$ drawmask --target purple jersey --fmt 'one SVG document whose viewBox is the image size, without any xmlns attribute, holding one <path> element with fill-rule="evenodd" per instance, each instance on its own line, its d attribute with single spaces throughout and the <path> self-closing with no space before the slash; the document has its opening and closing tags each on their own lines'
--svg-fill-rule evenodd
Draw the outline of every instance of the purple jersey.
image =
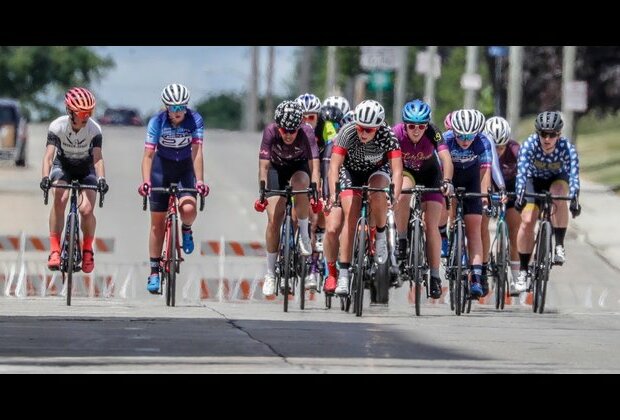
<svg viewBox="0 0 620 420">
<path fill-rule="evenodd" d="M 517 175 L 517 161 L 520 145 L 519 143 L 512 139 L 511 139 L 506 143 L 506 148 L 503 154 L 499 158 L 503 176 L 505 181 L 507 182 L 515 179 Z"/>
<path fill-rule="evenodd" d="M 404 123 L 399 123 L 393 129 L 394 133 L 399 141 L 403 159 L 403 165 L 405 169 L 412 171 L 424 171 L 432 165 L 436 164 L 435 150 L 440 151 L 448 149 L 439 131 L 434 131 L 434 135 L 427 129 L 420 140 L 414 144 L 408 137 Z"/>
<path fill-rule="evenodd" d="M 289 166 L 299 161 L 306 160 L 319 159 L 319 153 L 314 131 L 310 125 L 306 124 L 302 124 L 293 143 L 289 145 L 285 144 L 283 139 L 280 134 L 275 122 L 268 125 L 264 130 L 259 154 L 259 158 L 263 160 L 270 160 L 272 164 L 283 167 Z"/>
</svg>

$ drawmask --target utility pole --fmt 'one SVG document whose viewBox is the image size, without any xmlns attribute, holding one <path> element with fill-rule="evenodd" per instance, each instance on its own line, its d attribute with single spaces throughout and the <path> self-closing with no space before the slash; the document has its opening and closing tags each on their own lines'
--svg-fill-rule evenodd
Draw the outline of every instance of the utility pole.
<svg viewBox="0 0 620 420">
<path fill-rule="evenodd" d="M 266 126 L 272 119 L 274 111 L 272 89 L 273 91 L 273 81 L 275 54 L 275 46 L 268 46 L 268 64 L 266 78 L 266 88 L 265 109 L 263 121 Z"/>
<path fill-rule="evenodd" d="M 467 46 L 466 61 L 466 75 L 472 75 L 477 74 L 478 64 L 478 46 Z M 473 86 L 465 88 L 464 109 L 472 109 L 476 107 L 477 100 L 476 95 L 478 89 Z"/>
<path fill-rule="evenodd" d="M 574 109 L 567 107 L 567 87 L 574 81 L 576 56 L 576 46 L 563 46 L 563 65 L 562 88 L 563 93 L 562 98 L 562 112 L 564 124 L 562 131 L 566 137 L 571 139 L 572 143 L 576 144 L 576 131 L 574 128 Z"/>
<path fill-rule="evenodd" d="M 427 46 L 427 52 L 429 63 L 428 69 L 426 72 L 424 98 L 426 103 L 430 106 L 431 110 L 435 108 L 435 62 L 434 58 L 437 53 L 438 47 L 436 46 Z"/>
<path fill-rule="evenodd" d="M 399 49 L 398 66 L 396 76 L 396 85 L 394 91 L 394 101 L 392 125 L 394 125 L 401 120 L 401 112 L 405 103 L 406 87 L 408 63 L 408 47 L 402 46 L 397 49 Z"/>
<path fill-rule="evenodd" d="M 298 87 L 300 94 L 309 92 L 310 88 L 310 74 L 311 66 L 313 51 L 314 47 L 310 46 L 303 46 L 302 49 L 302 59 L 300 63 L 300 72 L 299 83 Z"/>
<path fill-rule="evenodd" d="M 523 46 L 509 46 L 509 79 L 507 97 L 507 119 L 512 130 L 512 137 L 518 139 L 517 127 L 520 121 L 521 111 L 522 86 L 523 60 Z"/>
<path fill-rule="evenodd" d="M 327 65 L 325 93 L 325 97 L 331 96 L 336 94 L 337 90 L 336 82 L 337 70 L 336 54 L 337 48 L 336 46 L 327 46 Z"/>
<path fill-rule="evenodd" d="M 259 47 L 254 45 L 251 49 L 251 68 L 249 84 L 249 90 L 247 98 L 248 102 L 246 120 L 246 131 L 256 131 L 257 127 L 258 113 L 258 85 L 259 63 Z"/>
</svg>

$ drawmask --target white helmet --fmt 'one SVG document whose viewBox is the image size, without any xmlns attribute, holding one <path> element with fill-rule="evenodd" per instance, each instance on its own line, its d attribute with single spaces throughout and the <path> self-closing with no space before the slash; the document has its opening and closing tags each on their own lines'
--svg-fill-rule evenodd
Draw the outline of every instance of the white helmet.
<svg viewBox="0 0 620 420">
<path fill-rule="evenodd" d="M 321 102 L 319 98 L 313 94 L 309 93 L 304 94 L 299 96 L 296 100 L 301 106 L 304 113 L 319 113 L 321 108 Z"/>
<path fill-rule="evenodd" d="M 374 100 L 365 100 L 356 106 L 355 111 L 355 122 L 366 127 L 378 127 L 385 121 L 385 114 L 384 107 L 378 102 Z"/>
<path fill-rule="evenodd" d="M 497 116 L 488 119 L 485 126 L 484 134 L 493 140 L 497 146 L 501 146 L 506 144 L 510 137 L 511 133 L 511 129 L 508 122 L 504 118 Z"/>
<path fill-rule="evenodd" d="M 485 121 L 485 117 L 480 111 L 472 109 L 461 109 L 452 113 L 451 118 L 451 124 L 453 132 L 458 135 L 465 135 L 478 134 L 484 127 Z"/>
<path fill-rule="evenodd" d="M 168 84 L 163 90 L 161 96 L 163 102 L 166 106 L 177 105 L 187 105 L 189 101 L 190 95 L 189 91 L 183 84 Z"/>
<path fill-rule="evenodd" d="M 347 99 L 341 96 L 330 96 L 324 100 L 322 105 L 323 107 L 330 106 L 335 106 L 341 109 L 343 113 L 343 115 L 348 113 L 350 110 L 350 105 Z"/>
</svg>

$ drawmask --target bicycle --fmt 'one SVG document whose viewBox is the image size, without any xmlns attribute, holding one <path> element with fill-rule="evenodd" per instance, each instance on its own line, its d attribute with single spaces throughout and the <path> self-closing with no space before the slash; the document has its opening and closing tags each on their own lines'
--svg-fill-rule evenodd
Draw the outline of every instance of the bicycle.
<svg viewBox="0 0 620 420">
<path fill-rule="evenodd" d="M 532 280 L 529 284 L 527 291 L 533 292 L 532 307 L 534 313 L 543 313 L 546 299 L 547 285 L 549 279 L 550 271 L 553 265 L 558 265 L 553 260 L 553 252 L 551 240 L 552 233 L 551 212 L 552 212 L 553 200 L 561 200 L 570 201 L 572 197 L 552 195 L 548 190 L 541 193 L 533 193 L 525 192 L 524 197 L 536 198 L 539 202 L 541 207 L 538 215 L 534 254 L 534 262 L 530 264 L 530 269 L 528 275 Z"/>
<path fill-rule="evenodd" d="M 469 261 L 466 246 L 465 224 L 463 212 L 464 199 L 472 197 L 488 197 L 488 194 L 476 193 L 467 193 L 465 187 L 457 187 L 451 198 L 456 197 L 457 203 L 455 219 L 451 224 L 449 232 L 449 252 L 445 265 L 446 278 L 449 282 L 449 290 L 451 310 L 454 310 L 456 315 L 460 316 L 462 312 L 470 313 L 471 309 L 471 300 L 473 299 L 470 294 L 469 281 Z"/>
<path fill-rule="evenodd" d="M 371 254 L 371 245 L 368 239 L 369 231 L 368 220 L 370 208 L 369 207 L 368 192 L 383 192 L 387 194 L 390 204 L 393 200 L 394 185 L 392 182 L 388 188 L 376 188 L 365 185 L 360 187 L 354 186 L 343 188 L 336 182 L 336 202 L 339 203 L 339 195 L 342 190 L 356 190 L 362 192 L 362 202 L 359 217 L 356 224 L 352 253 L 349 282 L 349 293 L 345 296 L 341 296 L 341 308 L 348 312 L 350 308 L 351 301 L 353 300 L 355 313 L 358 317 L 362 316 L 363 310 L 363 296 L 366 283 L 370 283 L 370 274 L 374 260 Z"/>
<path fill-rule="evenodd" d="M 416 316 L 420 316 L 421 308 L 421 293 L 422 285 L 424 285 L 426 292 L 426 299 L 430 298 L 430 283 L 428 280 L 428 273 L 429 267 L 426 253 L 427 251 L 424 224 L 422 216 L 421 197 L 422 193 L 442 193 L 441 188 L 426 188 L 422 186 L 416 186 L 409 189 L 403 189 L 401 194 L 411 194 L 410 210 L 409 214 L 407 238 L 408 246 L 407 261 L 401 263 L 400 270 L 404 275 L 405 279 L 409 281 L 410 290 L 415 286 L 415 308 Z M 447 203 L 449 209 L 449 201 Z"/>
<path fill-rule="evenodd" d="M 61 261 L 60 268 L 64 284 L 66 279 L 67 290 L 66 295 L 66 302 L 67 306 L 71 306 L 72 290 L 73 273 L 81 271 L 82 253 L 80 242 L 80 235 L 77 198 L 78 193 L 85 189 L 95 190 L 99 192 L 99 207 L 102 208 L 105 194 L 101 192 L 98 186 L 94 185 L 81 184 L 76 180 L 72 180 L 71 184 L 56 184 L 49 187 L 54 188 L 67 189 L 71 190 L 70 203 L 70 209 L 66 220 L 60 256 Z M 48 198 L 49 188 L 43 191 L 44 197 L 44 204 L 48 205 Z"/>
<path fill-rule="evenodd" d="M 276 286 L 276 296 L 281 289 L 283 293 L 283 311 L 288 312 L 288 299 L 290 291 L 294 291 L 297 285 L 295 280 L 299 280 L 300 300 L 300 309 L 305 309 L 305 278 L 308 272 L 309 264 L 307 258 L 302 258 L 299 246 L 299 229 L 297 229 L 297 234 L 295 234 L 292 217 L 293 196 L 299 194 L 306 194 L 317 203 L 318 195 L 315 182 L 309 188 L 301 190 L 293 190 L 291 185 L 287 185 L 284 190 L 277 190 L 267 189 L 264 181 L 260 181 L 260 203 L 264 202 L 266 193 L 270 193 L 286 198 L 285 211 L 285 217 L 280 231 L 279 250 L 276 262 L 275 270 Z M 289 287 L 292 280 L 293 288 Z M 294 272 L 298 276 L 293 276 Z"/>
<path fill-rule="evenodd" d="M 489 192 L 489 197 L 492 204 L 497 210 L 497 219 L 495 235 L 490 247 L 489 258 L 489 270 L 494 279 L 495 295 L 495 309 L 504 309 L 506 296 L 506 291 L 509 285 L 508 274 L 510 266 L 510 245 L 508 225 L 505 219 L 506 209 L 506 204 L 500 202 L 501 198 L 500 194 Z M 504 195 L 514 197 L 514 193 L 508 192 Z"/>
<path fill-rule="evenodd" d="M 169 195 L 168 206 L 166 217 L 164 237 L 164 246 L 162 249 L 160 268 L 161 278 L 159 294 L 162 294 L 162 286 L 166 284 L 166 305 L 175 307 L 176 283 L 176 275 L 180 273 L 180 265 L 183 260 L 181 246 L 179 239 L 178 212 L 178 202 L 179 194 L 186 192 L 194 193 L 198 193 L 198 190 L 194 188 L 179 188 L 177 183 L 172 183 L 167 187 L 157 187 L 151 188 L 151 192 L 165 193 Z M 200 198 L 200 211 L 204 210 L 204 197 L 199 194 Z M 146 211 L 147 205 L 147 196 L 143 196 L 143 211 Z"/>
</svg>

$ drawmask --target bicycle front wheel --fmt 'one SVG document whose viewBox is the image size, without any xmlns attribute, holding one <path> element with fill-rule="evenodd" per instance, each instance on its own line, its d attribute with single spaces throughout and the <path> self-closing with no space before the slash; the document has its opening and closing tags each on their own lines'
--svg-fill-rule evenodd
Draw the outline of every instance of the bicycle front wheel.
<svg viewBox="0 0 620 420">
<path fill-rule="evenodd" d="M 283 236 L 285 241 L 284 246 L 284 263 L 283 278 L 284 282 L 283 303 L 283 311 L 288 313 L 288 307 L 289 289 L 291 272 L 292 254 L 291 244 L 292 234 L 291 217 L 287 216 L 285 223 L 285 231 Z"/>
<path fill-rule="evenodd" d="M 464 231 L 461 220 L 457 222 L 454 244 L 455 248 L 453 251 L 455 258 L 454 264 L 456 264 L 455 275 L 455 311 L 456 315 L 460 315 L 465 309 L 467 295 L 466 291 L 467 285 L 466 283 L 467 279 L 464 279 L 463 253 L 464 245 L 464 239 L 463 235 Z"/>
<path fill-rule="evenodd" d="M 409 257 L 409 264 L 411 268 L 412 278 L 414 282 L 415 292 L 415 310 L 416 316 L 420 316 L 421 310 L 421 301 L 422 275 L 421 264 L 423 260 L 422 252 L 424 252 L 422 233 L 422 227 L 419 220 L 415 220 L 413 231 L 413 242 L 411 245 Z"/>
<path fill-rule="evenodd" d="M 67 306 L 71 306 L 72 290 L 72 278 L 74 270 L 74 266 L 76 257 L 76 248 L 77 244 L 76 237 L 78 233 L 76 232 L 77 228 L 76 223 L 76 213 L 71 213 L 68 218 L 68 224 L 69 240 L 67 252 L 67 281 L 66 302 Z"/>
<path fill-rule="evenodd" d="M 538 237 L 536 253 L 536 273 L 535 296 L 534 300 L 537 304 L 537 308 L 534 308 L 534 312 L 538 311 L 541 315 L 544 311 L 546 296 L 547 286 L 551 264 L 551 223 L 544 221 L 541 222 L 540 231 Z"/>
<path fill-rule="evenodd" d="M 495 265 L 497 277 L 496 278 L 496 309 L 504 309 L 506 293 L 506 287 L 508 283 L 509 257 L 508 250 L 509 246 L 508 237 L 507 226 L 504 221 L 500 221 L 497 226 L 497 237 L 495 257 L 496 257 Z"/>
<path fill-rule="evenodd" d="M 178 222 L 176 217 L 172 217 L 169 237 L 170 241 L 169 252 L 169 266 L 168 285 L 167 287 L 169 299 L 169 306 L 175 306 L 176 283 L 177 265 L 179 264 L 179 260 L 177 252 L 178 242 Z"/>
<path fill-rule="evenodd" d="M 362 316 L 363 308 L 364 281 L 365 273 L 366 241 L 366 219 L 362 218 L 358 223 L 358 227 L 356 231 L 356 239 L 354 242 L 354 256 L 353 261 L 355 261 L 355 270 L 352 284 L 354 297 L 354 308 L 356 316 Z"/>
</svg>

